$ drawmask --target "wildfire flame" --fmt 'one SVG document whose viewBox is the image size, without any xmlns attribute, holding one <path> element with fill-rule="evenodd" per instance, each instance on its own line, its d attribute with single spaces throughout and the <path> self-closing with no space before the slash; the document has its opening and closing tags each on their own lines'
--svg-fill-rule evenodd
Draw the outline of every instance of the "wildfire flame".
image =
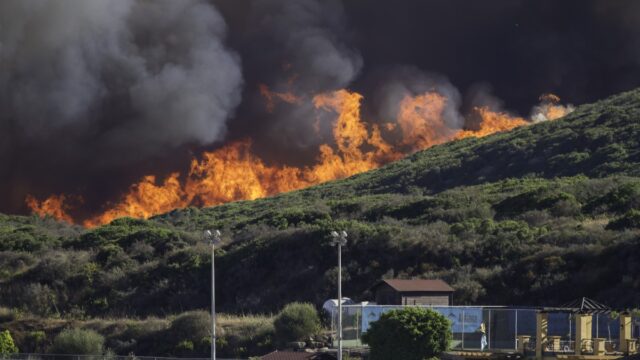
<svg viewBox="0 0 640 360">
<path fill-rule="evenodd" d="M 334 144 L 321 144 L 318 150 L 319 154 L 315 165 L 303 167 L 267 164 L 252 152 L 250 139 L 231 143 L 193 159 L 188 174 L 173 173 L 161 181 L 152 175 L 146 176 L 139 182 L 131 186 L 127 194 L 118 202 L 109 205 L 106 211 L 83 222 L 85 227 L 92 227 L 107 223 L 119 217 L 145 218 L 187 206 L 211 206 L 238 200 L 251 200 L 306 187 L 332 180 L 343 178 L 378 167 L 414 151 L 452 140 L 473 136 L 479 137 L 529 124 L 525 119 L 494 111 L 483 107 L 474 109 L 481 119 L 477 130 L 466 130 L 450 128 L 443 119 L 447 98 L 436 92 L 428 92 L 414 96 L 406 96 L 401 101 L 395 123 L 385 123 L 382 131 L 378 125 L 368 126 L 361 118 L 360 108 L 363 97 L 358 93 L 344 90 L 316 95 L 311 100 L 317 111 L 336 114 L 333 130 Z M 64 195 L 53 195 L 41 202 L 30 196 L 26 200 L 28 206 L 36 213 L 72 223 L 73 219 L 69 214 L 70 209 Z M 272 92 L 265 84 L 260 89 L 267 103 L 267 110 L 273 110 L 276 99 L 295 105 L 303 100 L 293 94 Z M 391 132 L 397 130 L 401 133 L 401 141 L 392 144 L 383 137 L 383 131 Z M 546 101 L 542 105 L 562 106 Z"/>
<path fill-rule="evenodd" d="M 560 98 L 553 94 L 544 94 L 539 97 L 541 103 L 533 109 L 533 113 L 531 117 L 532 121 L 537 122 L 551 120 L 555 120 L 560 118 L 574 111 L 576 109 L 571 105 L 567 105 L 567 106 L 560 104 Z"/>
<path fill-rule="evenodd" d="M 397 120 L 403 134 L 402 144 L 410 146 L 414 150 L 420 150 L 452 139 L 457 130 L 449 127 L 444 123 L 442 115 L 446 105 L 447 99 L 443 96 L 434 92 L 429 92 L 414 97 L 410 96 L 405 96 L 400 103 L 400 108 Z"/>
<path fill-rule="evenodd" d="M 260 94 L 262 95 L 266 103 L 266 108 L 267 112 L 272 113 L 275 109 L 276 104 L 276 100 L 279 100 L 289 104 L 297 104 L 301 102 L 301 99 L 294 94 L 290 92 L 279 92 L 271 91 L 269 87 L 264 84 L 260 84 L 259 87 Z"/>
<path fill-rule="evenodd" d="M 37 214 L 42 217 L 48 215 L 58 220 L 61 220 L 69 223 L 73 223 L 73 219 L 67 212 L 69 208 L 68 204 L 66 202 L 66 196 L 63 194 L 59 195 L 52 195 L 43 201 L 39 201 L 31 195 L 27 195 L 26 202 L 33 213 Z"/>
<path fill-rule="evenodd" d="M 480 128 L 477 130 L 466 130 L 458 132 L 455 137 L 456 139 L 460 139 L 468 137 L 483 137 L 498 132 L 508 131 L 521 126 L 527 125 L 528 123 L 525 119 L 518 117 L 513 117 L 507 113 L 499 112 L 495 112 L 486 107 L 477 107 L 473 109 L 481 118 Z"/>
</svg>

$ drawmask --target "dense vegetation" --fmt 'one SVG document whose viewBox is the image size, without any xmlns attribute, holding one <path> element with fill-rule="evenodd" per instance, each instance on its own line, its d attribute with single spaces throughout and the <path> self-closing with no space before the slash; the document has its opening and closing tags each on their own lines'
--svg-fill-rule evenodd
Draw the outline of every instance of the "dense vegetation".
<svg viewBox="0 0 640 360">
<path fill-rule="evenodd" d="M 447 280 L 458 292 L 453 296 L 457 303 L 556 305 L 580 296 L 588 296 L 614 306 L 640 308 L 640 223 L 640 89 L 581 107 L 562 120 L 542 123 L 485 138 L 460 140 L 422 151 L 383 168 L 346 179 L 266 199 L 233 203 L 206 209 L 186 208 L 147 220 L 121 219 L 90 231 L 42 218 L 0 215 L 0 305 L 45 317 L 84 318 L 98 316 L 144 317 L 207 308 L 210 294 L 210 248 L 200 240 L 202 229 L 221 229 L 225 243 L 216 253 L 218 310 L 230 312 L 275 312 L 291 301 L 306 301 L 318 304 L 335 295 L 336 269 L 335 248 L 330 246 L 330 230 L 348 230 L 350 242 L 344 250 L 344 295 L 360 300 L 368 297 L 367 289 L 382 277 L 438 277 Z"/>
<path fill-rule="evenodd" d="M 5 333 L 0 330 L 0 349 L 15 349 L 8 352 L 16 352 L 18 348 L 4 346 L 6 334 L 10 340 L 11 334 L 22 353 L 81 354 L 115 354 L 127 355 L 133 353 L 137 355 L 199 357 L 204 359 L 210 355 L 210 314 L 206 311 L 191 311 L 176 315 L 169 315 L 165 317 L 151 317 L 143 319 L 129 319 L 125 318 L 113 319 L 96 318 L 86 319 L 71 319 L 42 318 L 14 310 L 0 308 L 0 312 L 3 316 L 0 327 L 10 329 Z M 234 316 L 217 314 L 217 348 L 219 356 L 227 358 L 247 358 L 248 356 L 268 353 L 275 348 L 275 344 L 286 340 L 276 337 L 273 316 Z"/>
<path fill-rule="evenodd" d="M 393 310 L 383 314 L 380 319 L 372 323 L 370 328 L 363 336 L 363 341 L 370 346 L 370 360 L 378 360 L 401 359 L 412 360 L 439 359 L 438 356 L 449 349 L 450 343 L 453 338 L 451 330 L 451 323 L 445 316 L 433 310 L 413 307 Z"/>
</svg>

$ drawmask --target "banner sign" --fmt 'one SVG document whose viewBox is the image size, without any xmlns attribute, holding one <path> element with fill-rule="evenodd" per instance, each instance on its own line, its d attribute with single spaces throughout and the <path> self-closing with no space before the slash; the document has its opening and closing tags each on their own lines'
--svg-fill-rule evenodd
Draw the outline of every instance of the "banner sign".
<svg viewBox="0 0 640 360">
<path fill-rule="evenodd" d="M 452 322 L 452 333 L 471 333 L 478 332 L 483 321 L 482 310 L 481 308 L 452 308 L 445 307 L 441 308 L 430 308 L 433 310 L 441 314 Z M 388 307 L 382 306 L 363 306 L 362 310 L 361 329 L 362 333 L 367 331 L 371 323 L 378 320 L 382 314 L 388 311 L 401 308 L 397 306 L 392 306 Z"/>
</svg>

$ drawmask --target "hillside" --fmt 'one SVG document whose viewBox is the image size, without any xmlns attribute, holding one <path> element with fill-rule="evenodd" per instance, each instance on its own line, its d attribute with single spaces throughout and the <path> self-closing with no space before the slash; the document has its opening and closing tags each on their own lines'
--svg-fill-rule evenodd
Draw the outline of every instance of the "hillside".
<svg viewBox="0 0 640 360">
<path fill-rule="evenodd" d="M 207 209 L 187 208 L 146 220 L 121 219 L 97 229 L 85 230 L 34 217 L 0 216 L 0 306 L 15 307 L 43 316 L 74 314 L 81 316 L 125 316 L 160 315 L 209 306 L 209 248 L 200 241 L 201 229 L 218 228 L 224 232 L 225 244 L 218 252 L 216 261 L 219 311 L 272 312 L 294 299 L 319 303 L 334 295 L 336 271 L 335 249 L 329 245 L 328 233 L 336 228 L 349 231 L 349 243 L 344 253 L 344 295 L 364 299 L 368 287 L 383 276 L 444 278 L 456 288 L 456 303 L 517 304 L 557 304 L 584 295 L 615 306 L 640 307 L 640 280 L 635 276 L 640 270 L 640 89 L 581 107 L 562 120 L 542 123 L 479 139 L 467 139 L 436 146 L 374 171 L 319 186 L 266 199 L 233 203 Z"/>
</svg>

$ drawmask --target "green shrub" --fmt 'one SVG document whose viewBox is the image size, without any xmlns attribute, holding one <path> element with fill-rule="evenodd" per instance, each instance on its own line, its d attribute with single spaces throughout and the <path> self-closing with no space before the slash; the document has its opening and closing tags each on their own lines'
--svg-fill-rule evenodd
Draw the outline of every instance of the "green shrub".
<svg viewBox="0 0 640 360">
<path fill-rule="evenodd" d="M 209 313 L 204 311 L 191 311 L 180 315 L 173 320 L 168 331 L 168 341 L 174 344 L 173 348 L 176 355 L 196 355 L 200 356 L 208 353 L 211 343 L 211 317 Z"/>
<path fill-rule="evenodd" d="M 104 345 L 104 337 L 93 330 L 87 330 L 75 328 L 73 329 L 65 329 L 55 337 L 49 352 L 55 354 L 67 354 L 90 355 L 97 355 L 102 354 Z"/>
<path fill-rule="evenodd" d="M 15 310 L 8 308 L 4 307 L 0 307 L 0 323 L 9 322 L 13 321 L 16 319 L 17 315 Z"/>
<path fill-rule="evenodd" d="M 179 353 L 188 353 L 193 351 L 194 349 L 194 345 L 192 341 L 188 340 L 183 340 L 178 343 L 176 347 L 176 351 Z"/>
<path fill-rule="evenodd" d="M 210 337 L 211 317 L 209 313 L 205 311 L 190 311 L 180 315 L 173 320 L 169 329 L 170 336 L 180 340 L 184 340 L 186 339 L 194 341 L 200 341 L 201 339 Z"/>
<path fill-rule="evenodd" d="M 0 332 L 0 355 L 5 355 L 18 353 L 18 348 L 17 348 L 9 331 L 5 329 L 5 331 Z"/>
<path fill-rule="evenodd" d="M 393 310 L 383 314 L 378 321 L 373 322 L 368 330 L 362 337 L 363 341 L 370 346 L 370 360 L 376 360 L 402 359 L 407 360 L 420 360 L 435 357 L 448 349 L 452 336 L 450 328 L 450 322 L 442 315 L 432 310 L 415 307 L 410 307 L 399 310 Z"/>
<path fill-rule="evenodd" d="M 268 353 L 274 350 L 273 342 L 274 334 L 273 318 L 265 316 L 255 315 L 244 315 L 240 316 L 230 315 L 222 315 L 217 319 L 220 327 L 224 329 L 219 336 L 217 340 L 218 349 L 221 357 L 245 358 L 252 354 L 263 354 Z"/>
<path fill-rule="evenodd" d="M 46 335 L 44 331 L 31 331 L 25 336 L 23 344 L 27 349 L 27 351 L 35 353 L 40 353 L 44 352 L 44 348 L 46 340 Z"/>
<path fill-rule="evenodd" d="M 276 338 L 282 343 L 306 340 L 313 335 L 317 334 L 320 329 L 320 320 L 317 311 L 313 305 L 308 303 L 301 303 L 295 302 L 285 306 L 276 317 L 274 323 Z"/>
<path fill-rule="evenodd" d="M 621 217 L 610 222 L 606 227 L 607 229 L 612 230 L 636 229 L 640 229 L 640 210 L 635 210 L 635 209 L 627 212 Z"/>
</svg>

